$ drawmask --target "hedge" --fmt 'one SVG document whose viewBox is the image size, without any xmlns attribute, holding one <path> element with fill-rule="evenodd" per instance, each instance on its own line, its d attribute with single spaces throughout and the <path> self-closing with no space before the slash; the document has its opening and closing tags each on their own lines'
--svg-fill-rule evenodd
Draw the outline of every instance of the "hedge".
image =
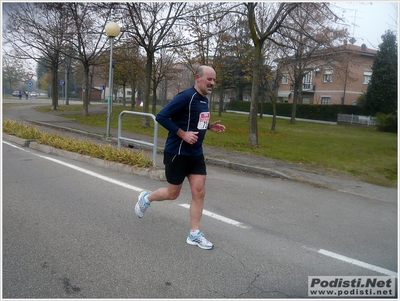
<svg viewBox="0 0 400 301">
<path fill-rule="evenodd" d="M 300 118 L 316 120 L 329 121 L 336 122 L 338 114 L 361 115 L 366 115 L 362 107 L 353 105 L 325 105 L 303 104 L 296 104 L 296 118 Z M 232 101 L 226 104 L 226 109 L 235 111 L 250 112 L 250 101 Z M 281 116 L 290 117 L 292 109 L 292 103 L 276 103 L 276 112 L 277 116 Z M 263 114 L 272 115 L 272 103 L 263 103 Z M 261 105 L 259 104 L 258 114 L 260 110 Z"/>
</svg>

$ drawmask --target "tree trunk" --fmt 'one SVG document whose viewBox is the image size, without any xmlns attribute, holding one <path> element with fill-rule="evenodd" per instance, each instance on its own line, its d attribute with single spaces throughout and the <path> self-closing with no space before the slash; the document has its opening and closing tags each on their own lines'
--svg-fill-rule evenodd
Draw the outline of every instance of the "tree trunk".
<svg viewBox="0 0 400 301">
<path fill-rule="evenodd" d="M 276 99 L 273 99 L 272 102 L 272 111 L 273 115 L 272 120 L 271 128 L 270 132 L 273 133 L 275 132 L 276 128 Z"/>
<path fill-rule="evenodd" d="M 53 75 L 52 76 L 52 96 L 51 94 L 52 100 L 52 105 L 51 110 L 57 110 L 58 102 L 58 74 L 57 70 L 58 68 L 58 64 L 54 63 L 52 67 L 52 71 Z"/>
<path fill-rule="evenodd" d="M 70 85 L 69 78 L 69 65 L 67 65 L 65 71 L 65 87 L 64 85 L 65 93 L 65 104 L 68 105 L 69 105 L 69 89 Z"/>
<path fill-rule="evenodd" d="M 127 107 L 126 106 L 126 83 L 124 83 L 123 86 L 123 108 Z"/>
<path fill-rule="evenodd" d="M 156 91 L 156 86 L 157 85 L 153 84 L 153 91 L 152 106 L 152 114 L 155 115 L 156 115 L 156 98 L 157 100 Z"/>
<path fill-rule="evenodd" d="M 295 80 L 294 87 L 293 102 L 292 106 L 291 117 L 290 124 L 292 124 L 292 125 L 296 124 L 296 109 L 298 101 L 299 92 L 300 86 L 299 88 L 299 83 L 296 81 Z"/>
<path fill-rule="evenodd" d="M 147 54 L 146 70 L 145 83 L 145 100 L 143 106 L 143 112 L 147 113 L 149 112 L 150 96 L 151 88 L 151 84 L 152 68 L 153 62 L 154 52 L 149 51 Z M 147 117 L 143 116 L 142 119 L 142 126 L 145 127 L 149 127 L 150 123 Z"/>
<path fill-rule="evenodd" d="M 255 42 L 254 53 L 254 58 L 253 73 L 252 84 L 251 101 L 249 117 L 249 145 L 258 145 L 258 135 L 257 118 L 258 104 L 259 90 L 261 63 L 261 55 L 262 45 L 259 41 Z"/>
<path fill-rule="evenodd" d="M 131 110 L 133 111 L 135 107 L 136 101 L 136 77 L 134 77 L 131 84 L 132 91 L 131 102 Z"/>
<path fill-rule="evenodd" d="M 90 85 L 89 72 L 90 74 L 89 65 L 85 64 L 84 67 L 84 71 L 85 87 L 85 91 L 83 101 L 83 116 L 88 116 L 89 114 L 88 110 L 89 98 L 90 89 L 91 89 Z"/>
<path fill-rule="evenodd" d="M 221 83 L 220 91 L 219 106 L 218 113 L 218 117 L 221 117 L 222 115 L 223 108 L 224 102 L 224 98 L 223 94 L 224 90 L 223 86 Z"/>
</svg>

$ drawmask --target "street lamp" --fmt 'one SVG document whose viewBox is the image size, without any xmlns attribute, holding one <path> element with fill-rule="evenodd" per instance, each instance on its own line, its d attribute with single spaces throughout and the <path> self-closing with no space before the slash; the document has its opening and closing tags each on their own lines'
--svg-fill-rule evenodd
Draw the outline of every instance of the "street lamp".
<svg viewBox="0 0 400 301">
<path fill-rule="evenodd" d="M 110 40 L 110 57 L 109 78 L 109 92 L 108 101 L 107 122 L 107 132 L 106 136 L 109 137 L 110 135 L 110 118 L 112 102 L 112 57 L 113 43 L 114 37 L 118 36 L 120 32 L 120 28 L 119 25 L 114 22 L 109 22 L 105 27 L 106 34 L 107 34 Z"/>
</svg>

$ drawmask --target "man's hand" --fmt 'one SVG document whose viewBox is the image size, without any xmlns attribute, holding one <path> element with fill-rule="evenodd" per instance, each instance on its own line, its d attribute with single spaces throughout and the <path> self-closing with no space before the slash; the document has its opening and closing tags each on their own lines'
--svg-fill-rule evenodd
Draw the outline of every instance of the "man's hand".
<svg viewBox="0 0 400 301">
<path fill-rule="evenodd" d="M 197 142 L 198 138 L 197 134 L 199 133 L 197 132 L 190 131 L 186 132 L 181 129 L 179 129 L 177 133 L 177 135 L 181 138 L 186 142 L 191 145 Z"/>
<path fill-rule="evenodd" d="M 220 124 L 220 121 L 219 120 L 209 124 L 209 129 L 217 133 L 220 133 L 225 131 L 226 127 L 224 125 Z"/>
</svg>

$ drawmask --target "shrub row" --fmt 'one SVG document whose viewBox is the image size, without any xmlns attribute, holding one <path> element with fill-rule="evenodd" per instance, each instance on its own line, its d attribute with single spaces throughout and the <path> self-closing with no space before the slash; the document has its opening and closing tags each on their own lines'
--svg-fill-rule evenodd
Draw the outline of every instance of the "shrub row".
<svg viewBox="0 0 400 301">
<path fill-rule="evenodd" d="M 29 139 L 36 140 L 37 143 L 47 145 L 55 148 L 90 156 L 96 158 L 120 163 L 130 165 L 135 167 L 144 168 L 152 167 L 153 163 L 151 159 L 142 152 L 135 152 L 130 150 L 117 148 L 109 144 L 105 145 L 94 143 L 89 141 L 85 141 L 68 137 L 64 137 L 56 134 L 41 132 L 36 128 L 16 121 L 8 120 L 3 120 L 3 132 L 25 139 Z"/>
<path fill-rule="evenodd" d="M 377 113 L 376 116 L 379 123 L 378 130 L 384 132 L 388 132 L 397 133 L 398 131 L 398 119 L 397 115 L 391 114 L 386 114 L 388 115 L 381 113 Z"/>
<path fill-rule="evenodd" d="M 323 105 L 301 104 L 297 104 L 296 109 L 296 118 L 300 118 L 316 120 L 329 121 L 336 122 L 338 114 L 360 115 L 364 115 L 365 113 L 362 107 L 358 106 L 350 105 Z M 250 101 L 232 101 L 226 104 L 226 109 L 229 110 L 248 112 L 250 111 Z M 289 117 L 291 116 L 292 107 L 292 103 L 276 103 L 276 111 L 278 116 L 282 116 Z M 267 114 L 272 115 L 272 103 L 263 103 L 262 106 L 263 114 Z M 259 104 L 258 112 L 262 111 L 261 110 L 261 105 Z"/>
</svg>

